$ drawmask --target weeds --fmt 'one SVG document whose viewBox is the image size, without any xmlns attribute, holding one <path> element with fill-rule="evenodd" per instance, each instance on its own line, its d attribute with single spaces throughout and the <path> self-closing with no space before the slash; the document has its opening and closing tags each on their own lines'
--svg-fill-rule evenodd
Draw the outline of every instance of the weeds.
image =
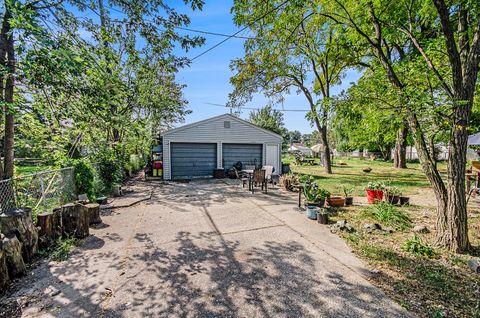
<svg viewBox="0 0 480 318">
<path fill-rule="evenodd" d="M 380 222 L 388 226 L 392 226 L 399 230 L 404 230 L 408 229 L 412 227 L 412 223 L 405 211 L 390 204 L 382 201 L 376 204 L 365 207 L 362 212 L 364 216 L 371 218 Z"/>
<path fill-rule="evenodd" d="M 62 261 L 67 260 L 74 246 L 75 246 L 76 240 L 73 236 L 68 238 L 59 238 L 53 243 L 49 247 L 42 249 L 38 252 L 40 256 L 45 257 L 50 256 L 52 260 L 57 261 Z"/>
<path fill-rule="evenodd" d="M 431 246 L 428 245 L 423 243 L 420 238 L 415 235 L 413 237 L 406 240 L 403 246 L 404 250 L 415 255 L 429 257 L 427 258 L 432 258 L 437 255 L 436 254 Z"/>
</svg>

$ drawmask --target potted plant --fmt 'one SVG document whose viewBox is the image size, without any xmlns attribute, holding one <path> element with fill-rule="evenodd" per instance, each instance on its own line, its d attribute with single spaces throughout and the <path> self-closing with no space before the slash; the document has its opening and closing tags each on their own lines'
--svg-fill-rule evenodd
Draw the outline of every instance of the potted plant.
<svg viewBox="0 0 480 318">
<path fill-rule="evenodd" d="M 318 223 L 323 224 L 328 224 L 329 219 L 328 218 L 328 211 L 326 209 L 322 208 L 320 208 L 317 212 L 317 217 Z"/>
<path fill-rule="evenodd" d="M 309 178 L 304 184 L 303 190 L 306 201 L 306 205 L 309 206 L 318 206 L 323 207 L 325 202 L 325 199 L 330 197 L 330 193 L 326 190 L 319 187 L 317 183 L 312 179 L 314 178 Z"/>
<path fill-rule="evenodd" d="M 346 206 L 350 206 L 353 205 L 353 196 L 351 196 L 354 190 L 354 188 L 348 188 L 344 186 L 343 188 L 343 192 L 345 197 L 345 204 Z"/>
<path fill-rule="evenodd" d="M 379 182 L 369 182 L 366 188 L 365 189 L 367 196 L 368 203 L 373 204 L 378 201 L 381 201 L 383 198 L 383 191 L 385 187 L 383 183 Z"/>
<path fill-rule="evenodd" d="M 307 205 L 306 208 L 306 214 L 309 219 L 315 220 L 317 219 L 317 215 L 318 207 L 316 206 L 311 205 Z"/>
<path fill-rule="evenodd" d="M 405 196 L 401 196 L 401 194 L 399 198 L 400 200 L 400 205 L 409 205 L 409 202 L 410 198 Z"/>
<path fill-rule="evenodd" d="M 386 187 L 385 192 L 385 200 L 390 203 L 393 204 L 398 204 L 400 199 L 401 193 L 400 189 L 394 186 L 389 186 L 391 187 Z"/>
<path fill-rule="evenodd" d="M 341 196 L 332 196 L 326 199 L 327 206 L 332 207 L 343 207 L 345 204 L 345 198 Z"/>
</svg>

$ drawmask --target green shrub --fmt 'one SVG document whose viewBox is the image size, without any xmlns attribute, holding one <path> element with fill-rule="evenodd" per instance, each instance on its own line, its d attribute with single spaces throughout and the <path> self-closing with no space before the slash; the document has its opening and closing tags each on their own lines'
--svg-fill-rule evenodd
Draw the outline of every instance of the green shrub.
<svg viewBox="0 0 480 318">
<path fill-rule="evenodd" d="M 405 230 L 412 227 L 412 223 L 410 219 L 406 213 L 402 210 L 386 202 L 381 201 L 376 204 L 367 206 L 362 210 L 363 215 L 378 221 L 385 225 L 392 226 L 399 230 Z"/>
<path fill-rule="evenodd" d="M 121 183 L 125 177 L 124 163 L 120 159 L 116 157 L 114 151 L 110 149 L 104 149 L 98 151 L 95 156 L 96 168 L 100 181 L 99 190 L 101 194 L 110 194 L 113 185 Z"/>
<path fill-rule="evenodd" d="M 84 158 L 85 159 L 80 159 L 70 160 L 71 166 L 75 167 L 74 168 L 75 178 L 75 183 L 77 194 L 86 194 L 90 200 L 94 200 L 96 195 L 95 182 L 95 173 L 94 169 L 91 164 L 88 160 Z"/>
<path fill-rule="evenodd" d="M 419 256 L 425 256 L 431 258 L 435 256 L 436 255 L 432 247 L 428 245 L 423 243 L 420 238 L 415 235 L 414 234 L 413 238 L 407 239 L 404 244 L 403 249 L 408 252 Z"/>
</svg>

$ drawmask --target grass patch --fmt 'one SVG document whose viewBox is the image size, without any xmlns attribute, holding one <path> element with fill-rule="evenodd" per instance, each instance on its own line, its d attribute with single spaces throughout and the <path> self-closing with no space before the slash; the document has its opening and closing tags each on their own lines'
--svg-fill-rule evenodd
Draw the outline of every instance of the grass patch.
<svg viewBox="0 0 480 318">
<path fill-rule="evenodd" d="M 443 249 L 433 249 L 430 244 L 434 239 L 435 235 L 434 227 L 436 215 L 431 208 L 412 206 L 397 208 L 396 212 L 388 212 L 382 211 L 378 214 L 363 214 L 365 207 L 354 206 L 341 210 L 332 220 L 346 219 L 357 231 L 353 233 L 337 232 L 352 248 L 357 255 L 368 263 L 369 267 L 379 272 L 369 280 L 375 285 L 382 289 L 403 307 L 421 317 L 459 317 L 480 318 L 480 276 L 472 272 L 466 264 L 471 255 L 452 254 Z M 408 230 L 389 233 L 375 231 L 371 233 L 362 230 L 365 224 L 373 222 L 376 215 L 395 215 L 398 211 L 409 218 L 411 224 L 422 224 L 431 229 L 430 233 L 415 234 L 419 237 L 412 239 L 413 233 Z M 472 244 L 477 247 L 480 242 L 480 213 L 476 210 L 469 210 L 469 232 Z"/>
<path fill-rule="evenodd" d="M 319 165 L 296 165 L 292 162 L 290 167 L 293 173 L 310 175 L 317 179 L 320 186 L 333 194 L 343 195 L 343 188 L 354 188 L 354 196 L 365 196 L 364 187 L 371 181 L 382 182 L 389 186 L 397 186 L 404 195 L 416 194 L 419 188 L 431 187 L 418 163 L 409 163 L 407 169 L 393 169 L 393 163 L 376 160 L 353 158 L 335 158 L 332 167 L 333 174 L 329 175 L 326 174 L 323 167 Z M 446 171 L 446 164 L 441 161 L 438 165 L 439 169 L 443 175 Z M 370 173 L 363 172 L 362 170 L 368 167 L 373 168 Z M 287 160 L 281 160 L 286 162 L 291 160 L 284 158 Z M 338 164 L 343 163 L 347 165 Z"/>
<path fill-rule="evenodd" d="M 412 227 L 412 223 L 409 217 L 405 211 L 386 202 L 382 201 L 375 204 L 366 206 L 362 210 L 362 214 L 367 217 L 382 223 L 384 225 L 391 226 L 398 230 L 406 230 Z"/>
<path fill-rule="evenodd" d="M 53 167 L 46 165 L 16 165 L 14 171 L 15 178 L 16 177 L 33 174 L 54 169 Z"/>
<path fill-rule="evenodd" d="M 59 238 L 47 248 L 39 249 L 39 255 L 45 257 L 51 257 L 52 260 L 60 262 L 66 260 L 70 255 L 76 243 L 76 240 L 73 236 L 68 238 Z"/>
</svg>

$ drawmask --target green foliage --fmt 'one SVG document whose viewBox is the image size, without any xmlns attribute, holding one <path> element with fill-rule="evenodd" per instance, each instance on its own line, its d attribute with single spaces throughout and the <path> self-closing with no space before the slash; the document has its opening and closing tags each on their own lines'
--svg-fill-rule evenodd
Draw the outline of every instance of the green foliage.
<svg viewBox="0 0 480 318">
<path fill-rule="evenodd" d="M 384 183 L 377 181 L 372 181 L 368 183 L 365 189 L 368 190 L 384 190 L 385 188 L 385 187 Z"/>
<path fill-rule="evenodd" d="M 330 192 L 325 189 L 319 187 L 317 182 L 312 179 L 309 179 L 308 181 L 303 184 L 303 190 L 305 198 L 308 203 L 317 203 L 330 197 Z"/>
<path fill-rule="evenodd" d="M 94 158 L 96 167 L 100 181 L 99 194 L 105 195 L 110 193 L 113 186 L 120 183 L 124 180 L 125 176 L 124 165 L 122 161 L 118 158 L 113 150 L 106 148 L 102 148 L 104 149 L 99 149 Z"/>
<path fill-rule="evenodd" d="M 366 217 L 373 219 L 380 222 L 385 225 L 394 227 L 398 230 L 404 230 L 408 229 L 412 227 L 412 223 L 409 217 L 404 210 L 403 210 L 383 201 L 381 201 L 376 204 L 365 206 L 362 210 L 362 214 Z"/>
<path fill-rule="evenodd" d="M 283 136 L 287 131 L 284 125 L 284 120 L 282 112 L 275 109 L 273 109 L 271 105 L 267 105 L 260 109 L 252 111 L 249 116 L 249 121 L 253 124 L 262 128 L 266 129 Z"/>
<path fill-rule="evenodd" d="M 408 252 L 419 256 L 424 256 L 430 258 L 431 258 L 437 255 L 436 254 L 431 246 L 424 244 L 420 238 L 418 236 L 414 235 L 413 237 L 406 240 L 403 246 L 403 249 Z"/>
<path fill-rule="evenodd" d="M 40 256 L 44 257 L 51 256 L 52 260 L 60 262 L 61 261 L 67 260 L 70 254 L 76 243 L 76 240 L 73 236 L 68 238 L 59 238 L 49 246 L 46 248 L 40 249 L 38 252 Z"/>
<path fill-rule="evenodd" d="M 75 159 L 66 161 L 66 165 L 70 166 L 74 168 L 75 178 L 75 183 L 77 194 L 86 194 L 91 201 L 95 201 L 96 195 L 95 180 L 96 178 L 94 169 L 90 162 L 86 159 Z"/>
<path fill-rule="evenodd" d="M 401 191 L 398 187 L 394 186 L 386 186 L 384 190 L 386 194 L 393 196 L 399 196 L 401 195 Z"/>
</svg>

